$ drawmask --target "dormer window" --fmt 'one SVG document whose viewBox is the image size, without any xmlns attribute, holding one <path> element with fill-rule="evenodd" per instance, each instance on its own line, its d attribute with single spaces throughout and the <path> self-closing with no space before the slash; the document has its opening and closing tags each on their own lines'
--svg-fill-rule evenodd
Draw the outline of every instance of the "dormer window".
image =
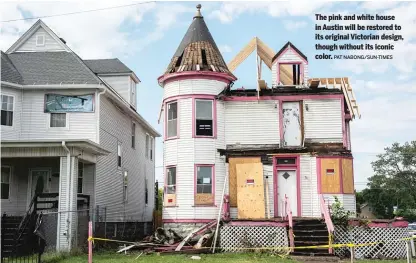
<svg viewBox="0 0 416 263">
<path fill-rule="evenodd" d="M 279 72 L 280 82 L 284 85 L 298 85 L 302 84 L 302 68 L 300 63 L 279 63 Z"/>
<path fill-rule="evenodd" d="M 45 35 L 37 35 L 36 38 L 36 46 L 44 46 L 45 44 Z"/>
</svg>

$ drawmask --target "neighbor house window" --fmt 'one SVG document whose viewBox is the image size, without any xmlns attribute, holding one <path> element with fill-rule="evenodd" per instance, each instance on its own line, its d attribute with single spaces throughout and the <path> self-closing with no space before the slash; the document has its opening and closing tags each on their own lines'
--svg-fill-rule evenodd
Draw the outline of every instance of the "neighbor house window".
<svg viewBox="0 0 416 263">
<path fill-rule="evenodd" d="M 1 125 L 4 126 L 13 126 L 13 115 L 14 101 L 14 97 L 12 96 L 5 95 L 1 95 L 1 100 L 2 104 L 1 109 Z"/>
<path fill-rule="evenodd" d="M 145 203 L 147 206 L 148 202 L 148 181 L 146 177 L 145 179 Z"/>
<path fill-rule="evenodd" d="M 79 163 L 78 168 L 78 186 L 77 184 L 78 191 L 76 192 L 80 193 L 83 193 L 83 166 L 85 166 L 81 163 Z"/>
<path fill-rule="evenodd" d="M 9 199 L 10 189 L 11 171 L 11 167 L 7 166 L 1 166 L 1 199 Z"/>
<path fill-rule="evenodd" d="M 213 100 L 196 100 L 195 103 L 195 135 L 198 136 L 213 136 Z"/>
<path fill-rule="evenodd" d="M 123 178 L 123 199 L 126 203 L 127 200 L 128 194 L 128 172 L 126 171 L 124 171 Z"/>
<path fill-rule="evenodd" d="M 213 204 L 214 202 L 214 193 L 213 188 L 214 184 L 213 179 L 213 169 L 214 169 L 213 165 L 196 165 L 196 187 L 195 204 L 198 205 L 204 205 Z"/>
<path fill-rule="evenodd" d="M 66 113 L 51 113 L 50 116 L 50 127 L 66 127 Z"/>
<path fill-rule="evenodd" d="M 154 142 L 154 138 L 152 137 L 150 137 L 150 151 L 149 156 L 150 154 L 150 160 L 153 160 L 153 152 Z"/>
<path fill-rule="evenodd" d="M 131 133 L 131 142 L 132 148 L 135 148 L 135 136 L 136 126 L 134 122 L 132 122 Z"/>
<path fill-rule="evenodd" d="M 145 157 L 148 158 L 149 156 L 149 151 L 150 137 L 147 133 L 146 135 L 145 148 Z"/>
<path fill-rule="evenodd" d="M 176 137 L 177 135 L 177 102 L 172 102 L 167 104 L 167 138 Z"/>
<path fill-rule="evenodd" d="M 44 46 L 45 44 L 45 35 L 37 35 L 36 40 L 36 46 Z"/>
<path fill-rule="evenodd" d="M 117 153 L 117 163 L 118 167 L 121 167 L 122 163 L 122 151 L 121 146 L 122 145 L 118 144 Z"/>
</svg>

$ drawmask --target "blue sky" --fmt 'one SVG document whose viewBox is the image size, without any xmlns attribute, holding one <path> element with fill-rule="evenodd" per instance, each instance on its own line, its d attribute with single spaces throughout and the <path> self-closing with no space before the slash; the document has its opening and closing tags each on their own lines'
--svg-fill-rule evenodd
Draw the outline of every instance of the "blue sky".
<svg viewBox="0 0 416 263">
<path fill-rule="evenodd" d="M 414 70 L 416 59 L 416 23 L 414 17 L 416 10 L 416 2 L 303 2 L 290 2 L 202 2 L 202 13 L 209 28 L 226 61 L 230 61 L 254 36 L 258 37 L 276 52 L 289 40 L 309 58 L 309 77 L 349 77 L 362 113 L 362 119 L 352 121 L 352 146 L 355 159 L 354 164 L 356 187 L 361 190 L 365 185 L 366 178 L 373 174 L 370 163 L 383 148 L 395 142 L 403 142 L 415 139 L 416 129 L 416 92 Z M 137 73 L 142 82 L 139 86 L 138 99 L 138 109 L 140 114 L 162 133 L 162 127 L 157 122 L 163 91 L 156 79 L 163 73 L 192 20 L 197 2 L 159 2 L 73 15 L 47 18 L 42 19 L 51 29 L 66 40 L 68 45 L 84 59 L 117 57 Z M 402 25 L 402 31 L 393 33 L 403 34 L 404 41 L 395 43 L 396 49 L 382 54 L 394 54 L 394 60 L 343 60 L 339 61 L 317 60 L 313 57 L 318 53 L 314 48 L 316 42 L 314 38 L 315 13 L 329 14 L 387 14 L 396 16 L 396 23 Z M 82 11 L 132 3 L 125 1 L 107 1 L 37 2 L 33 1 L 25 2 L 0 3 L 0 20 Z M 0 49 L 5 50 L 37 20 L 0 23 Z M 255 57 L 251 56 L 234 73 L 239 79 L 234 86 L 255 87 L 256 72 Z M 157 179 L 162 180 L 162 138 L 157 139 L 156 171 Z M 263 79 L 271 84 L 271 75 L 269 69 L 263 68 Z M 367 20 L 368 25 L 376 22 Z"/>
</svg>

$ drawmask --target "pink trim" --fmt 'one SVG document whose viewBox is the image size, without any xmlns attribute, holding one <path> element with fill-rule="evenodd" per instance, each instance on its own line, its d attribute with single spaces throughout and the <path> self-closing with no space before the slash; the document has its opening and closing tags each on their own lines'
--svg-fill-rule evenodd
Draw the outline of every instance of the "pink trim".
<svg viewBox="0 0 416 263">
<path fill-rule="evenodd" d="M 340 190 L 339 192 L 343 194 L 344 194 L 343 183 L 343 178 L 342 163 L 343 158 L 340 158 L 339 161 L 339 165 L 340 181 Z"/>
<path fill-rule="evenodd" d="M 395 221 L 391 223 L 391 227 L 407 228 L 409 224 L 407 221 Z"/>
<path fill-rule="evenodd" d="M 227 225 L 238 226 L 269 226 L 286 227 L 288 224 L 288 222 L 284 222 L 266 221 L 232 221 L 228 223 L 227 224 Z"/>
<path fill-rule="evenodd" d="M 343 143 L 343 146 L 346 147 L 347 147 L 347 139 L 345 120 L 345 104 L 343 99 L 340 100 L 341 104 L 342 124 Z"/>
<path fill-rule="evenodd" d="M 180 130 L 179 113 L 179 100 L 172 100 L 168 102 L 163 103 L 166 110 L 165 113 L 164 132 L 165 132 L 164 136 L 164 140 L 166 141 L 168 140 L 179 139 L 180 137 Z M 177 104 L 177 135 L 173 137 L 167 137 L 168 116 L 168 110 L 167 105 L 176 102 Z"/>
<path fill-rule="evenodd" d="M 278 115 L 279 121 L 279 129 L 280 142 L 279 144 L 281 148 L 283 146 L 280 144 L 284 144 L 283 127 L 283 101 L 281 100 L 279 100 L 279 111 Z"/>
<path fill-rule="evenodd" d="M 215 200 L 215 164 L 194 164 L 194 198 L 197 193 L 197 168 L 200 167 L 211 167 L 212 169 L 211 180 L 212 190 L 213 200 L 213 204 L 207 205 L 198 205 L 194 204 L 194 207 L 216 207 Z M 194 202 L 195 204 L 195 199 Z"/>
<path fill-rule="evenodd" d="M 300 65 L 300 74 L 301 80 L 300 78 L 299 83 L 302 84 L 303 83 L 305 78 L 304 75 L 304 62 L 302 61 L 287 61 L 279 62 L 278 60 L 277 65 L 277 83 L 281 82 L 280 81 L 280 65 L 283 64 L 296 65 Z"/>
<path fill-rule="evenodd" d="M 301 207 L 301 191 L 300 186 L 301 188 L 300 181 L 300 155 L 277 155 L 279 156 L 274 156 L 273 161 L 273 173 L 274 181 L 273 179 L 274 201 L 274 215 L 275 217 L 279 217 L 278 212 L 278 202 L 279 204 L 278 195 L 278 177 L 277 179 L 278 170 L 294 170 L 296 171 L 297 185 L 297 216 L 300 217 L 302 212 Z M 277 159 L 280 158 L 296 158 L 296 164 L 292 165 L 278 165 L 277 163 Z"/>
<path fill-rule="evenodd" d="M 221 72 L 201 71 L 187 71 L 183 72 L 180 72 L 168 74 L 161 75 L 158 79 L 158 83 L 161 85 L 165 85 L 170 82 L 173 81 L 177 81 L 187 79 L 207 79 L 220 81 L 224 82 L 228 84 L 233 81 L 237 80 L 237 78 L 226 73 Z"/>
<path fill-rule="evenodd" d="M 321 160 L 318 156 L 316 159 L 317 169 L 317 188 L 318 194 L 321 194 L 322 192 L 321 187 L 322 189 L 321 176 Z"/>
<path fill-rule="evenodd" d="M 208 99 L 206 96 L 193 96 L 192 105 L 192 138 L 207 138 L 216 139 L 217 137 L 217 100 L 213 99 L 210 95 Z M 196 118 L 195 113 L 196 115 L 195 104 L 196 99 L 197 100 L 210 100 L 212 101 L 213 113 L 213 136 L 202 136 L 196 135 Z"/>
<path fill-rule="evenodd" d="M 184 99 L 192 98 L 203 99 L 210 99 L 214 100 L 216 97 L 216 95 L 197 94 L 185 94 L 183 95 L 178 95 L 169 97 L 164 99 L 163 101 L 167 103 L 175 100 Z"/>
<path fill-rule="evenodd" d="M 232 96 L 224 97 L 225 102 L 226 101 L 255 101 L 270 100 L 291 101 L 299 101 L 307 99 L 339 99 L 343 98 L 343 94 L 310 94 L 306 95 L 294 95 L 282 96 L 284 95 L 278 96 L 260 96 L 259 98 L 256 96 L 246 97 L 248 96 Z"/>
<path fill-rule="evenodd" d="M 209 223 L 213 221 L 213 219 L 165 219 L 161 221 L 164 223 Z"/>
<path fill-rule="evenodd" d="M 308 61 L 303 58 L 295 49 L 291 48 L 289 49 L 289 45 L 276 59 L 271 62 L 274 63 L 274 62 L 279 60 L 288 50 L 291 50 L 306 64 L 308 64 Z"/>
</svg>

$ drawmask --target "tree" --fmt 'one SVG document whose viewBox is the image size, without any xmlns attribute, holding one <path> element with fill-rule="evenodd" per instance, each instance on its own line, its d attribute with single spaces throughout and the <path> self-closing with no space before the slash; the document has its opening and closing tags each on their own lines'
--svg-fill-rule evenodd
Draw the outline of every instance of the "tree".
<svg viewBox="0 0 416 263">
<path fill-rule="evenodd" d="M 395 216 L 393 207 L 397 205 L 399 215 L 407 215 L 407 217 L 411 217 L 416 208 L 416 141 L 412 141 L 403 144 L 395 143 L 390 147 L 385 147 L 385 153 L 378 155 L 376 161 L 372 162 L 372 166 L 375 174 L 369 178 L 368 188 L 363 190 L 362 194 L 367 203 L 373 207 L 373 211 L 376 216 L 380 218 L 391 218 Z"/>
</svg>

